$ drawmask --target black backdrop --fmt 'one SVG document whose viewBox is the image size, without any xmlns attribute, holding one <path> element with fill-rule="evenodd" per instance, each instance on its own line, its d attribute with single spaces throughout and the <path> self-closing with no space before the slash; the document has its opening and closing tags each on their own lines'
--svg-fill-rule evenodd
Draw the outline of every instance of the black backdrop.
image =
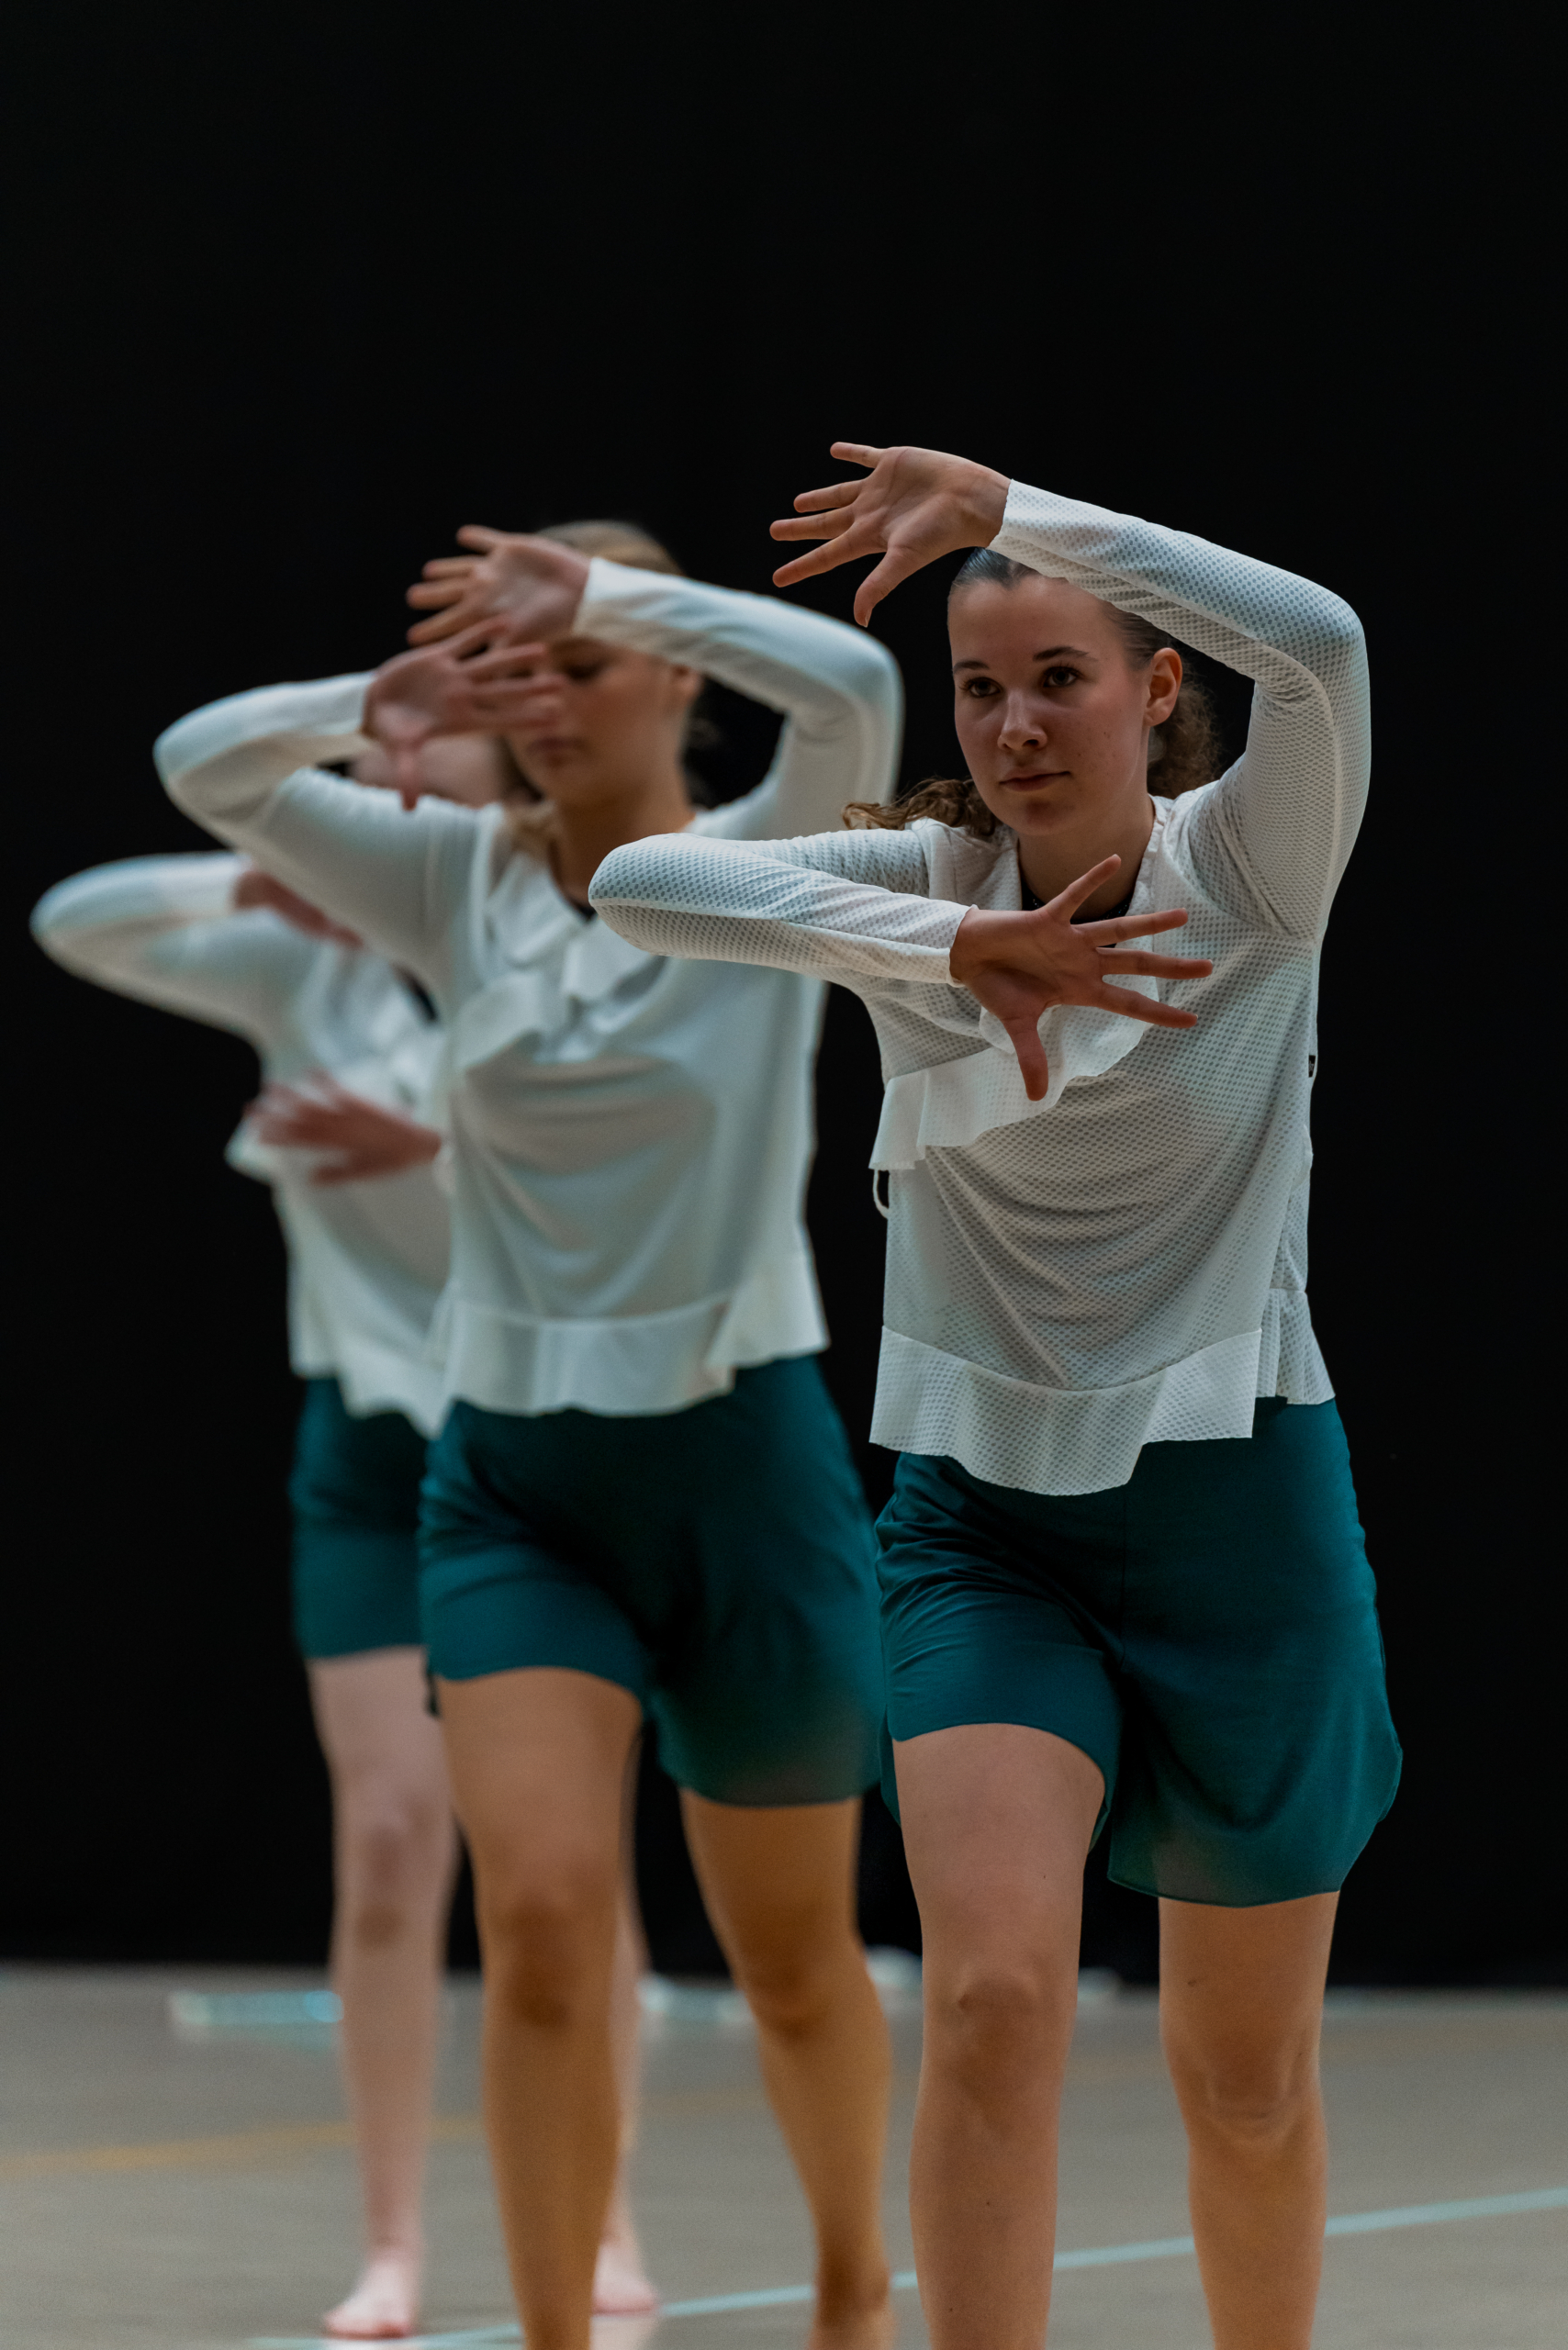
<svg viewBox="0 0 1568 2350">
<path fill-rule="evenodd" d="M 1403 1794 L 1348 1887 L 1337 1964 L 1349 1979 L 1543 1981 L 1568 1942 L 1550 1856 L 1562 1794 L 1551 1458 L 1550 1152 L 1538 1110 L 1557 995 L 1514 910 L 1540 903 L 1559 605 L 1529 448 L 1543 362 L 1531 260 L 1534 60 L 1465 13 L 1215 10 L 1157 17 L 1058 7 L 644 13 L 386 6 L 224 10 L 151 0 L 140 10 L 24 9 L 10 159 L 19 258 L 9 309 L 24 404 L 11 531 L 7 742 L 14 1120 L 4 1946 L 21 1955 L 300 1957 L 321 1950 L 327 1893 L 324 1789 L 286 1626 L 282 1486 L 295 1400 L 282 1347 L 281 1255 L 265 1193 L 223 1168 L 220 1150 L 253 1074 L 241 1045 L 71 982 L 25 942 L 25 910 L 51 880 L 98 859 L 200 844 L 153 784 L 146 746 L 183 710 L 252 683 L 367 666 L 398 647 L 403 586 L 459 523 L 626 514 L 666 536 L 697 574 L 765 587 L 767 520 L 820 478 L 834 434 L 922 441 L 1204 533 L 1330 583 L 1362 612 L 1374 662 L 1379 755 L 1372 811 L 1333 922 L 1324 982 L 1312 1295 L 1357 1462 L 1407 1761 Z M 812 1218 L 835 1339 L 827 1367 L 852 1427 L 864 1429 L 875 1351 L 880 1242 L 866 1179 L 876 1070 L 864 1014 L 838 999 L 828 1020 Z M 938 580 L 927 575 L 878 618 L 909 683 L 907 777 L 949 767 Z M 1148 1905 L 1093 1887 L 1085 1954 L 1146 1972 Z M 890 1830 L 878 1823 L 867 1897 L 873 1932 L 909 1930 Z M 731 789 L 758 771 L 767 722 L 727 705 L 717 775 Z M 697 1946 L 678 1897 L 656 1868 L 649 1897 L 670 1964 Z M 667 1796 L 647 1790 L 649 1849 L 668 1859 Z M 852 583 L 833 578 L 811 600 L 845 611 Z"/>
</svg>

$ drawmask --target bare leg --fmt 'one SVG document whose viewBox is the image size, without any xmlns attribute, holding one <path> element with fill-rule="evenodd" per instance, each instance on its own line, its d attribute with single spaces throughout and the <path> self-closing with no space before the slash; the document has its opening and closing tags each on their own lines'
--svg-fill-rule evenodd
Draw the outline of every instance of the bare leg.
<svg viewBox="0 0 1568 2350">
<path fill-rule="evenodd" d="M 719 1806 L 686 1792 L 682 1798 L 690 1850 L 715 1930 L 756 2020 L 764 2079 L 811 2207 L 818 2244 L 817 2312 L 811 2350 L 885 2350 L 895 2332 L 879 2209 L 890 2076 L 889 2038 L 854 1924 L 854 1869 L 860 1810 L 858 1802 L 767 1809 Z"/>
<path fill-rule="evenodd" d="M 354 2291 L 322 2321 L 329 2333 L 354 2339 L 395 2339 L 412 2333 L 418 2319 L 422 2254 L 421 2199 L 444 1960 L 445 1928 L 456 1859 L 456 1837 L 440 1729 L 428 1712 L 421 1651 L 401 1648 L 316 1662 L 309 1669 L 313 1706 L 332 1786 L 335 1862 L 332 1976 L 342 2003 L 342 2062 L 365 2214 L 365 2264 Z"/>
<path fill-rule="evenodd" d="M 1327 2143 L 1318 2076 L 1322 1998 L 1338 1896 L 1329 1894 L 1241 1910 L 1161 1901 L 1161 2035 L 1189 2136 L 1191 2207 L 1201 2269 L 1217 2350 L 1308 2350 L 1321 2265 L 1326 2202 Z"/>
<path fill-rule="evenodd" d="M 622 1901 L 619 1906 L 610 2025 L 620 2121 L 618 2167 L 596 2264 L 594 2295 L 595 2314 L 637 2314 L 656 2309 L 658 2297 L 648 2278 L 630 2205 L 626 2175 L 628 2160 L 635 2143 L 640 2098 L 641 2050 L 640 1981 L 647 1961 L 637 1908 L 628 1819 Z"/>
<path fill-rule="evenodd" d="M 485 2098 L 488 2135 L 512 2278 L 529 2350 L 588 2350 L 596 2255 L 616 2175 L 620 2119 L 609 2021 L 622 1874 L 623 1782 L 642 1713 L 629 1691 L 582 1673 L 534 1668 L 439 1684 L 442 1714 L 457 1805 L 473 1857 L 486 1975 Z"/>
<path fill-rule="evenodd" d="M 1016 1725 L 977 1725 L 941 1730 L 896 1744 L 896 1764 L 908 1859 L 924 1926 L 925 2039 L 912 2166 L 912 2214 L 923 2305 L 934 2350 L 1038 2350 L 1047 2334 L 1054 2244 L 1058 2106 L 1076 2009 L 1082 1869 L 1103 1788 L 1100 1771 L 1082 1751 L 1055 1736 Z"/>
</svg>

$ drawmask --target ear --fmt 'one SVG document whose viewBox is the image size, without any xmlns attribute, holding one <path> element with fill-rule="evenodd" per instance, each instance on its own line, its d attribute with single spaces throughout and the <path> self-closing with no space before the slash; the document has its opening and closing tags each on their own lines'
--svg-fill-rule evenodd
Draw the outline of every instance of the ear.
<svg viewBox="0 0 1568 2350">
<path fill-rule="evenodd" d="M 1180 655 L 1171 647 L 1162 647 L 1154 655 L 1148 673 L 1145 719 L 1149 727 L 1157 727 L 1168 720 L 1175 707 L 1183 677 L 1183 666 Z"/>
<path fill-rule="evenodd" d="M 671 690 L 672 701 L 675 707 L 683 710 L 689 708 L 701 691 L 704 680 L 701 671 L 684 665 L 670 665 Z"/>
</svg>

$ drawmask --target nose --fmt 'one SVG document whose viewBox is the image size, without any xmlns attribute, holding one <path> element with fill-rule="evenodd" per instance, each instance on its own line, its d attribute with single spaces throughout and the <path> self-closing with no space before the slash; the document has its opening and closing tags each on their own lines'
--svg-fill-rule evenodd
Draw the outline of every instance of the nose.
<svg viewBox="0 0 1568 2350">
<path fill-rule="evenodd" d="M 998 739 L 1001 746 L 1011 753 L 1018 754 L 1036 750 L 1047 740 L 1044 714 L 1034 699 L 1014 691 L 1007 696 Z"/>
<path fill-rule="evenodd" d="M 534 727 L 550 722 L 560 714 L 565 705 L 564 681 L 557 675 L 543 673 L 518 681 L 524 702 L 525 723 Z"/>
</svg>

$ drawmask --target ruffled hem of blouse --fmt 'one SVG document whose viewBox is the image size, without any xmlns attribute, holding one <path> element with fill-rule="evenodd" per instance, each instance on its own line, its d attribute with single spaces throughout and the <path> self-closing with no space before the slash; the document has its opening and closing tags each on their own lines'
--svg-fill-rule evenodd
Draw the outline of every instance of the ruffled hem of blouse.
<svg viewBox="0 0 1568 2350">
<path fill-rule="evenodd" d="M 336 1377 L 349 1412 L 357 1417 L 392 1410 L 399 1411 L 429 1439 L 438 1434 L 447 1409 L 443 1381 L 439 1368 L 423 1360 L 408 1358 L 387 1348 L 339 1337 L 330 1340 L 319 1325 L 293 1333 L 291 1367 L 299 1378 Z"/>
<path fill-rule="evenodd" d="M 801 1255 L 763 1269 L 728 1293 L 653 1315 L 554 1320 L 512 1314 L 447 1291 L 438 1310 L 431 1348 L 442 1362 L 447 1393 L 494 1411 L 532 1415 L 576 1407 L 612 1416 L 669 1413 L 731 1390 L 738 1368 L 822 1350 L 828 1339 L 811 1260 Z"/>
<path fill-rule="evenodd" d="M 1312 1332 L 1304 1292 L 1272 1292 L 1260 1327 L 1215 1343 L 1137 1380 L 1114 1387 L 1079 1391 L 1042 1386 L 1002 1374 L 890 1329 L 884 1329 L 871 1438 L 893 1449 L 953 1458 L 976 1477 L 1022 1491 L 1067 1495 L 1111 1490 L 1129 1482 L 1145 1443 L 1249 1438 L 1257 1397 L 1279 1393 L 1303 1404 L 1328 1401 L 1333 1392 Z"/>
</svg>

